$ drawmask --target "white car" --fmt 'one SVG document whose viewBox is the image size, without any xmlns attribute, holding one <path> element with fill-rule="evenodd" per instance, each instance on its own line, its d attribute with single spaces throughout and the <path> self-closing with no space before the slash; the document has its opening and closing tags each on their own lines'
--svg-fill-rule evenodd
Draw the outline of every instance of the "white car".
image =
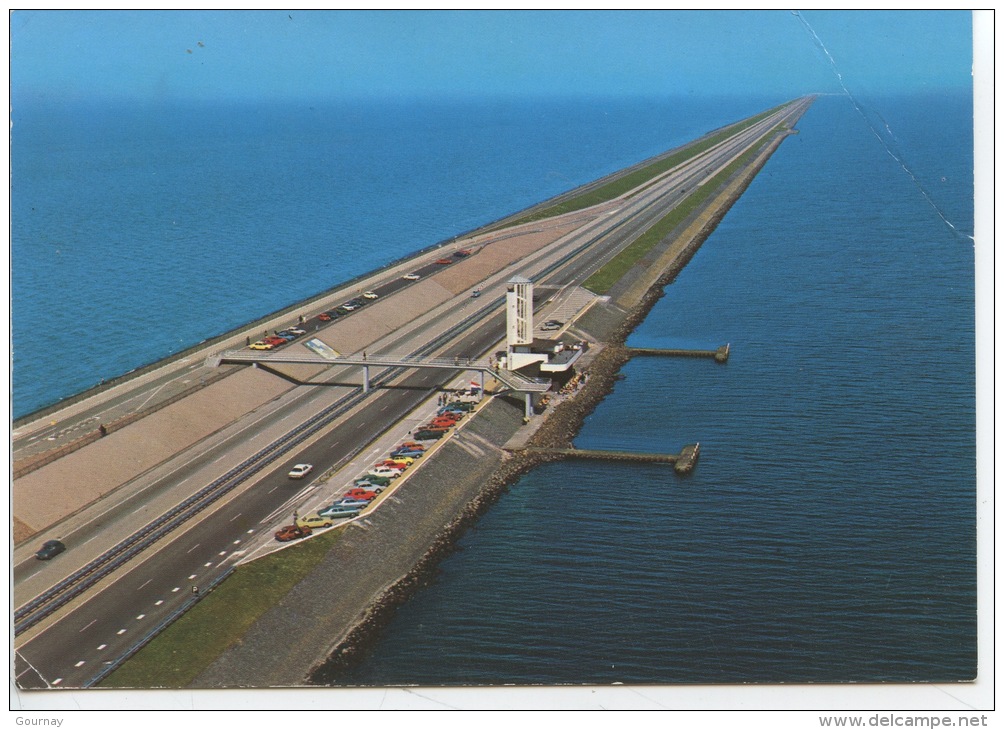
<svg viewBox="0 0 1004 730">
<path fill-rule="evenodd" d="M 402 278 L 406 280 L 413 281 L 419 280 L 421 276 L 416 273 L 411 273 L 403 276 Z"/>
<path fill-rule="evenodd" d="M 296 327 L 287 328 L 287 331 L 298 336 L 306 335 L 306 331 L 300 328 Z"/>
<path fill-rule="evenodd" d="M 395 469 L 384 466 L 377 466 L 379 467 L 374 467 L 369 470 L 369 474 L 376 476 L 386 477 L 394 479 L 402 475 L 402 470 Z"/>
<path fill-rule="evenodd" d="M 292 479 L 300 479 L 304 477 L 312 471 L 313 467 L 311 464 L 296 464 L 288 474 L 288 477 Z"/>
<path fill-rule="evenodd" d="M 378 296 L 375 292 L 369 291 L 366 292 L 362 294 L 363 298 L 372 300 L 378 298 Z"/>
<path fill-rule="evenodd" d="M 341 307 L 348 311 L 353 311 L 359 308 L 359 305 L 355 304 L 351 302 L 346 302 L 341 305 Z"/>
</svg>

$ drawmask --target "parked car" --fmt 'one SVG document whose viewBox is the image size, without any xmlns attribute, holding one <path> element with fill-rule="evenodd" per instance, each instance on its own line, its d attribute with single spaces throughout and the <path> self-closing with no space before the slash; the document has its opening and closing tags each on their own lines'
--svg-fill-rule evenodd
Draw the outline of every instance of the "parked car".
<svg viewBox="0 0 1004 730">
<path fill-rule="evenodd" d="M 359 305 L 355 303 L 350 301 L 342 304 L 340 308 L 344 309 L 348 311 L 352 311 L 359 308 Z"/>
<path fill-rule="evenodd" d="M 289 525 L 283 527 L 275 533 L 275 539 L 281 542 L 285 542 L 303 538 L 313 534 L 310 527 L 303 527 L 296 525 Z"/>
<path fill-rule="evenodd" d="M 340 305 L 333 310 L 331 314 L 338 316 L 343 316 L 348 314 L 352 311 L 344 307 L 344 305 Z"/>
<path fill-rule="evenodd" d="M 479 290 L 474 290 L 472 293 L 472 298 L 477 298 L 481 296 L 481 291 Z"/>
<path fill-rule="evenodd" d="M 300 479 L 304 477 L 313 470 L 313 465 L 304 463 L 295 465 L 292 470 L 288 473 L 288 477 L 292 479 Z"/>
<path fill-rule="evenodd" d="M 541 327 L 541 331 L 552 331 L 559 330 L 563 324 L 559 322 L 552 321 L 550 322 L 545 322 Z"/>
<path fill-rule="evenodd" d="M 420 279 L 420 275 L 416 273 L 410 273 L 403 276 L 402 278 L 409 281 L 416 281 Z"/>
<path fill-rule="evenodd" d="M 249 346 L 250 349 L 255 350 L 270 350 L 274 348 L 273 344 L 260 341 L 256 341 Z"/>
<path fill-rule="evenodd" d="M 411 466 L 414 462 L 414 458 L 410 457 L 399 457 L 397 458 L 391 458 L 384 460 L 381 464 L 394 468 L 398 467 L 405 468 Z"/>
<path fill-rule="evenodd" d="M 362 480 L 358 480 L 354 483 L 354 487 L 368 491 L 373 491 L 378 494 L 382 492 L 386 485 L 381 485 L 364 479 Z"/>
<path fill-rule="evenodd" d="M 391 459 L 398 459 L 404 457 L 415 459 L 419 458 L 423 455 L 423 451 L 408 449 L 401 449 L 391 452 L 390 455 Z"/>
<path fill-rule="evenodd" d="M 420 451 L 424 451 L 425 447 L 421 444 L 414 441 L 405 441 L 397 448 L 402 449 L 410 449 Z"/>
<path fill-rule="evenodd" d="M 44 542 L 40 548 L 35 554 L 36 559 L 41 560 L 49 560 L 66 550 L 65 544 L 58 540 L 49 540 Z"/>
<path fill-rule="evenodd" d="M 297 526 L 302 528 L 304 527 L 313 529 L 316 528 L 326 528 L 331 526 L 332 522 L 330 517 L 323 517 L 317 513 L 313 513 L 302 517 L 299 517 L 296 522 Z"/>
<path fill-rule="evenodd" d="M 304 329 L 297 327 L 292 327 L 285 330 L 297 336 L 302 336 L 306 334 L 306 332 Z"/>
<path fill-rule="evenodd" d="M 361 487 L 365 484 L 372 484 L 383 487 L 388 486 L 391 482 L 390 478 L 369 474 L 369 475 L 356 479 L 353 485 Z"/>
<path fill-rule="evenodd" d="M 370 501 L 374 499 L 378 496 L 378 492 L 367 490 L 360 488 L 355 488 L 348 491 L 343 497 L 359 500 Z"/>
<path fill-rule="evenodd" d="M 332 320 L 332 316 L 330 313 L 326 312 L 322 312 L 317 318 L 321 321 L 330 321 Z"/>
<path fill-rule="evenodd" d="M 384 476 L 393 479 L 400 477 L 402 471 L 398 469 L 394 469 L 384 466 L 376 466 L 370 469 L 370 474 L 377 476 Z"/>
<path fill-rule="evenodd" d="M 449 258 L 442 258 L 435 261 L 435 263 L 439 265 L 449 265 L 453 263 L 453 260 Z"/>
<path fill-rule="evenodd" d="M 441 438 L 445 435 L 446 431 L 436 430 L 438 431 L 424 430 L 425 429 L 417 431 L 413 434 L 416 439 L 425 440 L 437 440 Z"/>
<path fill-rule="evenodd" d="M 274 335 L 272 336 L 266 337 L 262 340 L 266 343 L 272 344 L 276 346 L 284 344 L 288 341 L 285 338 Z"/>
<path fill-rule="evenodd" d="M 284 330 L 276 333 L 276 336 L 282 338 L 287 341 L 292 341 L 299 336 L 288 330 Z"/>
<path fill-rule="evenodd" d="M 466 249 L 459 249 L 453 254 L 455 257 L 462 258 L 471 255 L 471 251 Z"/>
<path fill-rule="evenodd" d="M 367 500 L 350 497 L 344 497 L 332 503 L 332 508 L 340 507 L 341 508 L 352 508 L 361 511 L 370 505 L 371 500 Z"/>
<path fill-rule="evenodd" d="M 448 411 L 456 411 L 469 412 L 475 409 L 475 404 L 461 401 L 457 401 L 446 405 L 438 412 L 441 414 Z"/>
<path fill-rule="evenodd" d="M 361 507 L 348 505 L 338 505 L 336 504 L 324 509 L 319 512 L 319 515 L 332 519 L 345 518 L 350 518 L 358 516 Z"/>
<path fill-rule="evenodd" d="M 370 291 L 366 291 L 362 296 L 366 299 L 372 300 L 377 299 L 379 295 L 374 292 Z"/>
</svg>

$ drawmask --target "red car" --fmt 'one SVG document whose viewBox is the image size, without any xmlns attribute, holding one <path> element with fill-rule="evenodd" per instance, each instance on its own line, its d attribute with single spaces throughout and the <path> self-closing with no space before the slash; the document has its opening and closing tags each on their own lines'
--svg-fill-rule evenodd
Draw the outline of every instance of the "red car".
<svg viewBox="0 0 1004 730">
<path fill-rule="evenodd" d="M 455 426 L 458 421 L 455 419 L 440 418 L 436 418 L 429 422 L 428 426 L 437 427 L 451 427 Z"/>
<path fill-rule="evenodd" d="M 278 346 L 286 343 L 288 341 L 283 338 L 276 336 L 265 337 L 263 340 L 266 343 Z"/>
<path fill-rule="evenodd" d="M 306 537 L 312 534 L 311 528 L 307 526 L 288 525 L 283 527 L 275 533 L 275 539 L 281 542 L 290 541 Z"/>
<path fill-rule="evenodd" d="M 453 263 L 453 260 L 448 258 L 443 258 L 436 260 L 435 263 L 441 265 L 449 265 Z"/>
<path fill-rule="evenodd" d="M 319 314 L 317 318 L 321 321 L 329 321 L 332 319 L 331 315 L 326 312 Z"/>
<path fill-rule="evenodd" d="M 377 492 L 363 489 L 364 488 L 352 488 L 344 496 L 359 500 L 368 500 L 370 501 L 374 499 L 378 496 Z"/>
<path fill-rule="evenodd" d="M 409 441 L 407 442 L 403 442 L 397 449 L 406 449 L 418 451 L 424 451 L 425 447 L 421 444 L 413 441 Z"/>
</svg>

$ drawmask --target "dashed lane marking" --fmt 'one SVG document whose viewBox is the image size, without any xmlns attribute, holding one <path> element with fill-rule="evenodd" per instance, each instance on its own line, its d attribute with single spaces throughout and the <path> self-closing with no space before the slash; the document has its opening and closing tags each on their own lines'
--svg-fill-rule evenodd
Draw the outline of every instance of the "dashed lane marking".
<svg viewBox="0 0 1004 730">
<path fill-rule="evenodd" d="M 137 591 L 142 589 L 143 588 L 151 582 L 152 582 L 152 578 L 150 579 L 149 579 L 140 586 L 137 589 Z"/>
<path fill-rule="evenodd" d="M 136 620 L 140 620 L 144 618 L 145 616 L 145 614 L 141 614 L 136 617 Z"/>
<path fill-rule="evenodd" d="M 178 592 L 180 589 L 180 587 L 176 587 L 172 589 L 172 592 Z"/>
<path fill-rule="evenodd" d="M 185 554 L 190 553 L 196 549 L 201 545 L 199 544 L 197 544 L 191 548 L 191 549 L 185 552 L 187 553 Z"/>
<path fill-rule="evenodd" d="M 86 663 L 83 660 L 78 662 L 73 666 L 77 667 L 80 667 L 84 665 Z"/>
<path fill-rule="evenodd" d="M 197 574 L 193 574 L 188 577 L 188 580 L 192 580 L 196 578 L 197 576 Z"/>
<path fill-rule="evenodd" d="M 98 652 L 99 651 L 104 650 L 107 646 L 107 644 L 102 644 L 97 647 Z"/>
<path fill-rule="evenodd" d="M 52 686 L 58 686 L 63 680 L 63 678 L 57 678 L 52 682 Z"/>
<path fill-rule="evenodd" d="M 164 602 L 164 600 L 162 599 L 157 601 L 156 601 L 154 605 L 157 606 L 159 606 L 163 604 Z"/>
<path fill-rule="evenodd" d="M 95 623 L 97 619 L 92 620 L 92 621 L 78 631 L 81 633 Z"/>
</svg>

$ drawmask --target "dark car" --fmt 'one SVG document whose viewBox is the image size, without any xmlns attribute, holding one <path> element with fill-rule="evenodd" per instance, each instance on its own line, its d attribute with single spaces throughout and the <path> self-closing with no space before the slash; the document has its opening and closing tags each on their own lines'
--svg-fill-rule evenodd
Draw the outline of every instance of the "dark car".
<svg viewBox="0 0 1004 730">
<path fill-rule="evenodd" d="M 66 550 L 66 548 L 64 544 L 58 540 L 50 540 L 45 542 L 37 552 L 36 551 L 35 557 L 40 560 L 48 560 L 52 558 Z"/>
<path fill-rule="evenodd" d="M 413 434 L 415 439 L 422 440 L 437 440 L 441 438 L 445 435 L 446 431 L 438 431 L 420 430 Z"/>
</svg>

